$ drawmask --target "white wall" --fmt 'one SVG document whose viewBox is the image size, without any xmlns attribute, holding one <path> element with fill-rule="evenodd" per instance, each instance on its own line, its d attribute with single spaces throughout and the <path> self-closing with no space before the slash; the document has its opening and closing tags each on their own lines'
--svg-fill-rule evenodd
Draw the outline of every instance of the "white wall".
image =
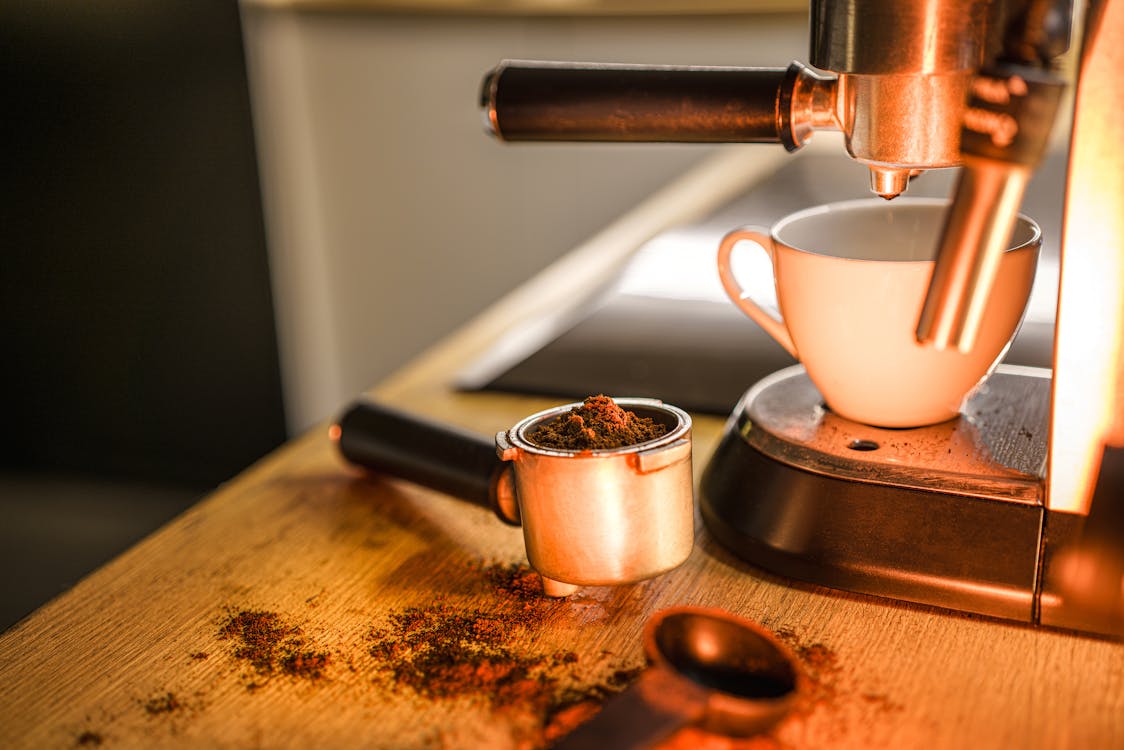
<svg viewBox="0 0 1124 750">
<path fill-rule="evenodd" d="M 484 135 L 477 104 L 481 76 L 502 58 L 777 66 L 808 56 L 804 14 L 689 18 L 495 18 L 306 12 L 246 5 L 243 13 L 261 169 L 289 427 L 294 433 L 336 412 L 347 401 L 586 238 L 717 147 L 695 145 L 501 144 Z"/>
</svg>

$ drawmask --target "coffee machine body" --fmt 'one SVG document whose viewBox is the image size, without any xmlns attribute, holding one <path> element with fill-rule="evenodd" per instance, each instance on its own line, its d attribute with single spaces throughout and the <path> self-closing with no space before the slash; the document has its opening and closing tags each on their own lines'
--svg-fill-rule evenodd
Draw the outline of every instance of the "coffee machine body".
<svg viewBox="0 0 1124 750">
<path fill-rule="evenodd" d="M 930 287 L 916 323 L 919 342 L 969 350 L 1026 185 L 1073 93 L 1054 363 L 1052 371 L 1000 367 L 965 403 L 957 420 L 910 430 L 884 430 L 844 420 L 828 412 L 801 367 L 782 371 L 750 387 L 729 420 L 724 437 L 703 474 L 701 509 L 709 531 L 737 555 L 772 572 L 828 586 L 1039 624 L 1107 634 L 1124 633 L 1124 210 L 1124 143 L 1112 134 L 1124 105 L 1124 7 L 1104 0 L 1091 0 L 1075 14 L 1070 0 L 811 0 L 809 63 L 780 68 L 686 68 L 558 63 L 503 63 L 486 77 L 481 98 L 489 130 L 506 140 L 719 141 L 775 142 L 795 151 L 818 130 L 841 130 L 849 156 L 869 167 L 872 192 L 890 199 L 907 189 L 910 179 L 928 168 L 960 168 Z M 1074 18 L 1084 20 L 1073 82 L 1058 72 L 1057 57 L 1067 50 Z"/>
</svg>

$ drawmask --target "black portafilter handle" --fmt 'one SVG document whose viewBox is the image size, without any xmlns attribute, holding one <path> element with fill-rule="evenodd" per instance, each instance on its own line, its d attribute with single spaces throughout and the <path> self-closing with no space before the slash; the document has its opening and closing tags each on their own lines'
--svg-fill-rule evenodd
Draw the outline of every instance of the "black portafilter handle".
<svg viewBox="0 0 1124 750">
<path fill-rule="evenodd" d="M 432 421 L 369 400 L 359 400 L 347 408 L 337 421 L 332 432 L 341 455 L 351 463 L 372 471 L 397 477 L 495 511 L 503 520 L 510 522 L 498 509 L 496 501 L 496 485 L 506 465 L 497 453 L 495 442 L 478 434 Z"/>
<path fill-rule="evenodd" d="M 796 148 L 783 99 L 791 93 L 791 79 L 799 73 L 795 68 L 686 67 L 613 64 L 503 61 L 483 78 L 481 105 L 488 130 L 499 139 L 513 141 L 704 142 L 759 142 L 782 143 L 791 151 Z"/>
</svg>

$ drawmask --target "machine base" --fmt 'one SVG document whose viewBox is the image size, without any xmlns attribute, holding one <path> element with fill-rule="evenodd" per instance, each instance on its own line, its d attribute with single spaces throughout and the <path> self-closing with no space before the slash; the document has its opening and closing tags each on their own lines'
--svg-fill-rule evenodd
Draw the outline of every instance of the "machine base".
<svg viewBox="0 0 1124 750">
<path fill-rule="evenodd" d="M 725 435 L 701 478 L 702 517 L 712 535 L 742 559 L 781 575 L 831 587 L 1025 622 L 1038 623 L 1041 561 L 1048 515 L 1043 501 L 1050 382 L 1048 370 L 1000 367 L 966 404 L 959 418 L 936 426 L 901 430 L 881 429 L 850 422 L 831 413 L 799 365 L 773 374 L 747 392 L 728 422 Z"/>
</svg>

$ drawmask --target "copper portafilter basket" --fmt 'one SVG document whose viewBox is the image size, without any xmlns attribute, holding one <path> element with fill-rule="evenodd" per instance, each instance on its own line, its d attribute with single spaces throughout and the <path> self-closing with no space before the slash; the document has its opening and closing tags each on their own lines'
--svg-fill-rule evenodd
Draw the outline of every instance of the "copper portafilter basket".
<svg viewBox="0 0 1124 750">
<path fill-rule="evenodd" d="M 353 464 L 375 472 L 401 478 L 457 498 L 492 509 L 503 522 L 522 526 L 528 562 L 542 578 L 546 595 L 558 597 L 572 595 L 579 587 L 630 584 L 656 576 L 682 565 L 691 552 L 694 538 L 693 476 L 691 462 L 691 419 L 684 411 L 652 398 L 614 398 L 619 406 L 667 427 L 666 433 L 656 439 L 614 449 L 573 451 L 542 447 L 530 438 L 536 428 L 582 405 L 576 402 L 532 414 L 491 439 L 366 400 L 351 405 L 333 427 L 332 434 L 343 457 Z"/>
</svg>

